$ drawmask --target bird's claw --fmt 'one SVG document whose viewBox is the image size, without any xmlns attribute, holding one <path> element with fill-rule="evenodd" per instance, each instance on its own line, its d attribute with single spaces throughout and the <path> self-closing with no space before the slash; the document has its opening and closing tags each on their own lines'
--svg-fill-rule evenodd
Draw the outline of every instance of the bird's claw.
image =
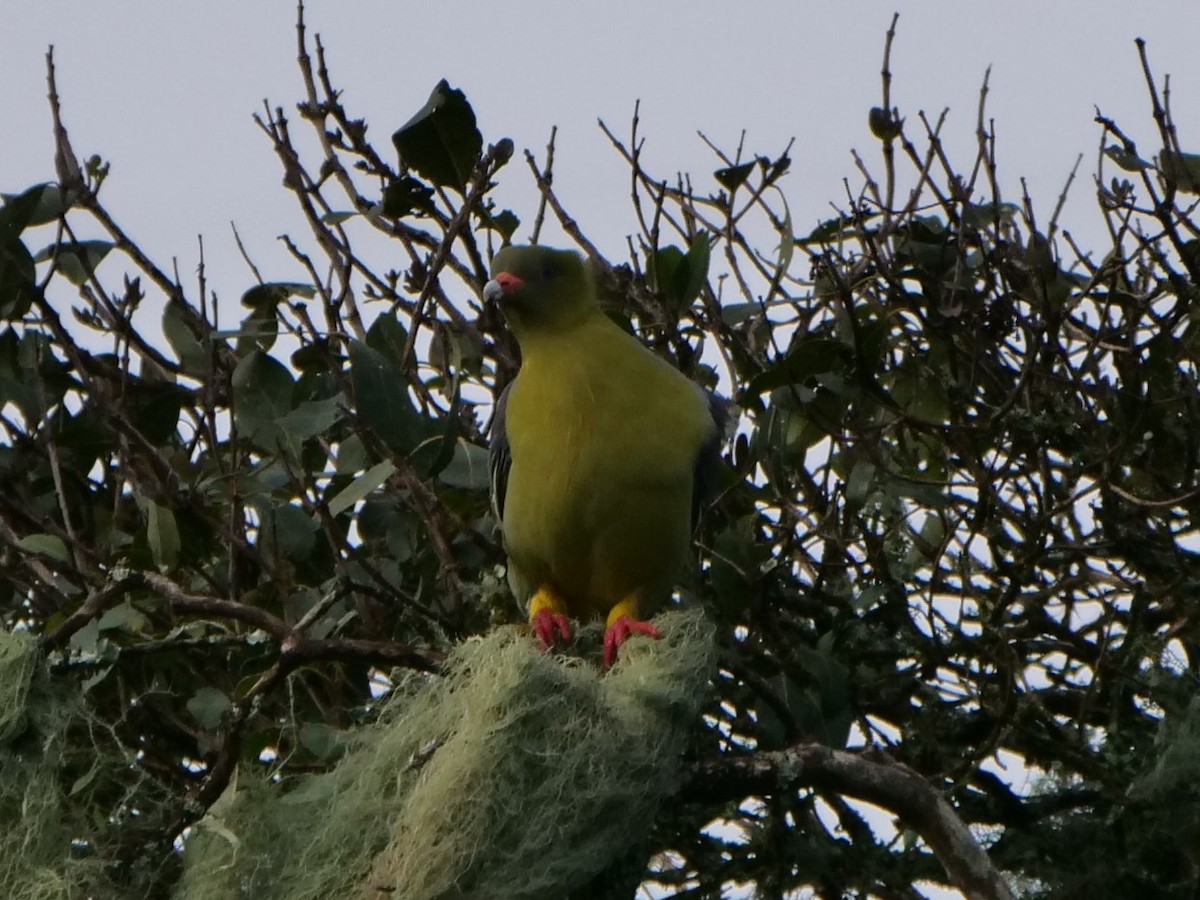
<svg viewBox="0 0 1200 900">
<path fill-rule="evenodd" d="M 531 620 L 532 629 L 545 649 L 552 650 L 560 641 L 569 642 L 572 638 L 570 624 L 566 616 L 545 607 L 534 614 Z"/>
<path fill-rule="evenodd" d="M 652 624 L 626 616 L 622 616 L 609 625 L 604 636 L 604 665 L 606 669 L 610 668 L 615 664 L 619 649 L 632 634 L 640 634 L 656 639 L 661 639 L 661 632 Z"/>
</svg>

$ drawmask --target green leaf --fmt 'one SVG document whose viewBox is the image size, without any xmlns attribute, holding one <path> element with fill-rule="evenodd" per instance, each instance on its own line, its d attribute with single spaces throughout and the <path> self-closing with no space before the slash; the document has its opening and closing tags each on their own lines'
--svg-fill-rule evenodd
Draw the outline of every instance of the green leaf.
<svg viewBox="0 0 1200 900">
<path fill-rule="evenodd" d="M 1159 166 L 1165 178 L 1174 182 L 1180 191 L 1193 194 L 1200 194 L 1200 155 L 1164 150 L 1159 157 Z"/>
<path fill-rule="evenodd" d="M 53 412 L 50 422 L 59 446 L 60 463 L 64 470 L 69 471 L 82 478 L 86 477 L 102 454 L 106 457 L 118 451 L 118 441 L 114 432 L 104 420 L 104 416 L 93 407 L 86 407 L 73 416 L 61 406 Z M 131 397 L 136 397 L 138 392 L 130 391 Z"/>
<path fill-rule="evenodd" d="M 403 565 L 415 558 L 425 544 L 423 529 L 414 519 L 405 517 L 401 512 L 391 517 L 386 532 L 386 544 L 395 564 Z"/>
<path fill-rule="evenodd" d="M 83 285 L 91 278 L 99 264 L 116 245 L 111 242 L 98 240 L 89 240 L 66 244 L 54 244 L 42 249 L 34 257 L 34 262 L 42 262 L 54 259 L 58 270 L 75 285 Z"/>
<path fill-rule="evenodd" d="M 862 460 L 855 463 L 846 482 L 845 494 L 847 502 L 855 507 L 861 507 L 865 501 L 873 483 L 876 467 L 868 461 Z"/>
<path fill-rule="evenodd" d="M 1200 239 L 1193 239 L 1184 243 L 1180 248 L 1180 254 L 1186 264 L 1193 267 L 1200 268 Z"/>
<path fill-rule="evenodd" d="M 26 417 L 37 418 L 38 399 L 36 386 L 23 371 L 19 360 L 20 350 L 20 339 L 13 327 L 7 327 L 0 335 L 0 401 L 16 403 Z"/>
<path fill-rule="evenodd" d="M 289 437 L 297 441 L 303 441 L 327 431 L 341 415 L 343 401 L 339 395 L 322 400 L 313 400 L 301 402 L 297 407 L 279 419 L 278 424 Z"/>
<path fill-rule="evenodd" d="M 940 552 L 945 539 L 946 523 L 940 515 L 930 513 L 926 516 L 919 532 L 919 541 L 917 548 L 926 559 L 932 559 Z"/>
<path fill-rule="evenodd" d="M 367 331 L 366 345 L 379 352 L 391 363 L 401 369 L 405 368 L 406 363 L 412 360 L 403 360 L 408 334 L 395 313 L 380 315 Z"/>
<path fill-rule="evenodd" d="M 85 655 L 100 655 L 108 644 L 108 640 L 101 637 L 98 620 L 93 619 L 82 628 L 70 636 L 69 645 L 73 651 Z"/>
<path fill-rule="evenodd" d="M 407 380 L 401 371 L 385 355 L 362 343 L 352 342 L 349 349 L 351 376 L 356 411 L 361 420 L 369 426 L 392 448 L 402 452 L 410 452 L 425 436 L 423 424 L 408 394 Z"/>
<path fill-rule="evenodd" d="M 497 230 L 505 242 L 510 241 L 520 225 L 520 218 L 508 208 L 488 217 L 488 225 Z"/>
<path fill-rule="evenodd" d="M 278 336 L 279 328 L 279 317 L 276 307 L 272 305 L 263 305 L 253 310 L 243 321 L 238 329 L 230 331 L 220 330 L 213 333 L 214 338 L 223 339 L 236 338 L 236 352 L 239 357 L 245 356 L 256 349 L 266 352 L 272 348 Z"/>
<path fill-rule="evenodd" d="M 915 216 L 908 225 L 907 234 L 898 240 L 896 251 L 897 260 L 922 272 L 940 277 L 949 269 L 957 264 L 958 258 L 953 236 L 947 233 L 946 225 L 938 218 L 931 216 Z"/>
<path fill-rule="evenodd" d="M 330 378 L 330 370 L 333 357 L 329 340 L 322 337 L 298 347 L 291 355 L 289 360 L 292 367 L 302 374 L 301 382 L 305 381 L 305 376 L 318 376 L 324 378 Z M 299 396 L 305 396 L 302 392 Z"/>
<path fill-rule="evenodd" d="M 472 490 L 486 490 L 490 484 L 489 454 L 486 449 L 460 439 L 455 444 L 453 454 L 448 464 L 438 474 L 438 479 L 447 486 Z"/>
<path fill-rule="evenodd" d="M 879 486 L 880 492 L 890 497 L 902 497 L 913 501 L 931 510 L 943 509 L 950 505 L 950 501 L 943 489 L 936 485 L 926 484 L 904 478 L 891 478 L 882 482 Z"/>
<path fill-rule="evenodd" d="M 745 302 L 727 304 L 721 308 L 721 318 L 723 323 L 729 326 L 737 326 L 762 313 L 764 308 L 762 303 L 755 302 Z"/>
<path fill-rule="evenodd" d="M 97 622 L 99 631 L 122 631 L 134 635 L 142 633 L 148 623 L 147 617 L 127 600 L 121 604 L 105 612 Z"/>
<path fill-rule="evenodd" d="M 335 517 L 350 508 L 386 482 L 389 477 L 396 471 L 395 465 L 388 459 L 375 465 L 327 502 L 330 515 Z"/>
<path fill-rule="evenodd" d="M 746 608 L 751 596 L 750 585 L 760 567 L 770 556 L 771 551 L 758 536 L 754 516 L 741 516 L 719 531 L 714 539 L 711 574 L 714 595 L 724 609 L 735 615 Z"/>
<path fill-rule="evenodd" d="M 1020 213 L 1020 207 L 1014 203 L 1000 202 L 991 202 L 980 204 L 964 204 L 962 212 L 963 224 L 969 228 L 978 229 L 993 227 L 1013 221 Z"/>
<path fill-rule="evenodd" d="M 677 298 L 682 308 L 691 305 L 700 294 L 706 281 L 710 262 L 711 246 L 708 234 L 701 229 L 691 240 L 685 259 L 685 270 L 677 275 Z"/>
<path fill-rule="evenodd" d="M 173 510 L 150 500 L 147 507 L 147 538 L 153 561 L 160 570 L 169 571 L 175 567 L 181 547 L 180 537 Z"/>
<path fill-rule="evenodd" d="M 31 329 L 25 331 L 17 342 L 15 377 L 25 384 L 25 392 L 18 392 L 16 399 L 23 404 L 21 410 L 29 422 L 39 421 L 60 402 L 68 390 L 78 385 L 71 373 L 69 364 L 57 356 L 49 335 L 40 331 Z"/>
<path fill-rule="evenodd" d="M 359 435 L 351 434 L 338 444 L 335 470 L 338 475 L 354 474 L 366 468 L 369 460 L 365 447 Z"/>
<path fill-rule="evenodd" d="M 257 285 L 247 290 L 241 298 L 242 305 L 254 309 L 265 307 L 274 307 L 283 302 L 293 295 L 311 299 L 315 296 L 316 290 L 311 284 L 303 283 L 276 282 Z"/>
<path fill-rule="evenodd" d="M 869 112 L 868 123 L 872 134 L 881 140 L 890 142 L 901 134 L 904 120 L 896 116 L 893 111 L 883 107 L 872 107 Z"/>
<path fill-rule="evenodd" d="M 744 395 L 748 397 L 756 396 L 786 385 L 801 384 L 813 376 L 829 372 L 844 373 L 852 363 L 852 353 L 844 343 L 823 338 L 805 337 L 798 341 L 782 359 L 774 360 L 771 366 L 750 380 Z"/>
<path fill-rule="evenodd" d="M 1029 272 L 1040 281 L 1048 283 L 1057 275 L 1058 269 L 1052 246 L 1047 238 L 1039 232 L 1033 230 L 1028 237 L 1022 260 Z"/>
<path fill-rule="evenodd" d="M 142 382 L 137 389 L 129 392 L 133 422 L 139 433 L 151 443 L 158 446 L 168 443 L 175 434 L 183 401 L 190 393 L 178 385 L 167 383 L 150 383 Z"/>
<path fill-rule="evenodd" d="M 428 358 L 431 364 L 443 371 L 455 371 L 477 375 L 482 373 L 485 351 L 485 342 L 477 328 L 472 324 L 447 321 L 439 324 L 434 330 L 430 341 Z"/>
<path fill-rule="evenodd" d="M 710 255 L 710 243 L 707 233 L 700 231 L 693 238 L 686 253 L 678 247 L 668 246 L 660 248 L 648 260 L 652 285 L 678 310 L 684 309 L 694 301 L 702 289 L 706 279 Z"/>
<path fill-rule="evenodd" d="M 28 312 L 35 300 L 42 295 L 37 282 L 35 264 L 33 258 L 21 240 L 14 236 L 0 240 L 0 319 L 18 320 Z"/>
<path fill-rule="evenodd" d="M 25 536 L 16 542 L 17 548 L 38 555 L 47 556 L 66 563 L 72 562 L 67 547 L 64 541 L 57 536 L 43 533 L 36 533 Z"/>
<path fill-rule="evenodd" d="M 675 283 L 677 270 L 684 264 L 685 253 L 678 247 L 672 245 L 660 248 L 650 257 L 648 266 L 651 283 L 654 289 L 669 299 L 674 300 L 672 289 Z"/>
<path fill-rule="evenodd" d="M 17 237 L 28 227 L 44 224 L 55 220 L 67 210 L 63 194 L 57 184 L 49 183 L 37 184 L 18 195 L 3 194 L 4 205 L 0 209 L 0 239 Z"/>
<path fill-rule="evenodd" d="M 260 516 L 259 543 L 261 550 L 270 556 L 282 556 L 296 563 L 302 563 L 311 556 L 315 548 L 319 524 L 298 505 L 290 503 L 275 504 L 268 498 L 262 498 L 255 504 Z"/>
<path fill-rule="evenodd" d="M 773 277 L 773 286 L 777 287 L 790 267 L 793 258 L 796 244 L 790 208 L 785 199 L 780 198 L 784 209 L 784 214 L 778 225 L 780 240 L 777 250 L 778 254 L 776 266 L 776 273 Z"/>
<path fill-rule="evenodd" d="M 854 718 L 848 691 L 848 670 L 832 650 L 832 635 L 826 633 L 813 649 L 800 644 L 792 648 L 792 654 L 802 669 L 815 683 L 815 688 L 808 688 L 795 698 L 801 701 L 793 707 L 801 732 L 814 737 L 828 746 L 841 748 L 845 746 Z"/>
<path fill-rule="evenodd" d="M 404 518 L 400 503 L 395 495 L 387 494 L 379 494 L 364 501 L 357 514 L 356 521 L 357 529 L 363 540 L 377 542 L 385 538 L 389 529 L 396 520 Z"/>
<path fill-rule="evenodd" d="M 848 216 L 839 216 L 822 221 L 805 237 L 796 239 L 795 244 L 802 246 L 814 243 L 832 243 L 855 234 L 858 227 L 854 219 Z"/>
<path fill-rule="evenodd" d="M 941 424 L 946 422 L 951 412 L 951 407 L 945 396 L 945 388 L 933 371 L 924 366 L 907 365 L 894 371 L 891 381 L 890 393 L 893 400 L 908 413 L 923 421 L 934 424 Z"/>
<path fill-rule="evenodd" d="M 228 696 L 214 687 L 207 686 L 199 689 L 186 703 L 186 708 L 204 730 L 213 731 L 219 727 L 226 712 L 231 709 L 232 704 Z"/>
<path fill-rule="evenodd" d="M 414 212 L 418 215 L 430 215 L 436 210 L 433 198 L 433 190 L 412 176 L 404 176 L 390 182 L 383 190 L 381 200 L 375 211 L 379 214 L 389 218 L 399 219 Z"/>
<path fill-rule="evenodd" d="M 782 177 L 790 168 L 791 160 L 787 155 L 783 155 L 778 158 L 773 160 L 765 156 L 758 157 L 757 161 L 763 171 L 763 179 L 765 184 L 770 184 Z"/>
<path fill-rule="evenodd" d="M 1117 144 L 1112 144 L 1105 148 L 1104 154 L 1114 161 L 1119 168 L 1129 172 L 1137 172 L 1151 167 L 1151 163 L 1141 159 L 1137 154 L 1129 151 Z"/>
<path fill-rule="evenodd" d="M 773 397 L 768 409 L 764 427 L 754 434 L 754 455 L 757 460 L 763 458 L 764 451 L 772 461 L 778 456 L 786 466 L 802 462 L 806 451 L 829 433 L 829 427 L 820 415 L 810 415 L 808 408 L 798 408 L 794 400 L 780 388 Z"/>
<path fill-rule="evenodd" d="M 482 150 L 482 137 L 476 126 L 475 115 L 463 92 L 452 88 L 444 78 L 435 87 L 425 105 L 392 136 L 403 165 L 415 170 L 435 185 L 449 187 L 463 193 Z"/>
<path fill-rule="evenodd" d="M 168 301 L 164 309 L 162 320 L 163 334 L 178 358 L 185 373 L 193 377 L 202 378 L 208 373 L 211 361 L 209 352 L 195 333 L 189 322 L 182 302 L 174 299 Z"/>
<path fill-rule="evenodd" d="M 292 375 L 281 363 L 257 349 L 240 360 L 233 373 L 231 381 L 235 421 L 242 435 L 268 451 L 277 451 L 285 435 L 277 422 L 291 410 L 294 384 Z"/>
<path fill-rule="evenodd" d="M 887 598 L 887 587 L 877 584 L 866 587 L 852 601 L 854 609 L 861 614 L 874 607 L 879 603 Z"/>
<path fill-rule="evenodd" d="M 276 459 L 269 459 L 236 474 L 235 479 L 239 489 L 245 494 L 252 495 L 263 493 L 270 493 L 295 484 L 295 476 L 284 461 Z"/>
<path fill-rule="evenodd" d="M 755 163 L 751 161 L 743 164 L 722 168 L 715 171 L 714 176 L 719 183 L 732 193 L 744 183 L 753 170 Z"/>
</svg>

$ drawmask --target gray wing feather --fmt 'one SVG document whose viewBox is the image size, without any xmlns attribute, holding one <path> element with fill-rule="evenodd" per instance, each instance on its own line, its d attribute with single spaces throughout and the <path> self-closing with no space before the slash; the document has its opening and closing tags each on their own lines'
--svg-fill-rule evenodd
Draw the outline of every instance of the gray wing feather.
<svg viewBox="0 0 1200 900">
<path fill-rule="evenodd" d="M 715 496 L 721 464 L 720 452 L 729 422 L 731 405 L 729 401 L 713 394 L 708 394 L 709 411 L 716 427 L 713 437 L 701 447 L 694 472 L 692 511 L 692 531 L 697 529 L 704 509 Z"/>
<path fill-rule="evenodd" d="M 490 490 L 493 513 L 498 521 L 502 521 L 509 473 L 511 468 L 511 451 L 506 428 L 506 410 L 511 384 L 504 389 L 496 403 L 492 423 L 489 451 Z"/>
</svg>

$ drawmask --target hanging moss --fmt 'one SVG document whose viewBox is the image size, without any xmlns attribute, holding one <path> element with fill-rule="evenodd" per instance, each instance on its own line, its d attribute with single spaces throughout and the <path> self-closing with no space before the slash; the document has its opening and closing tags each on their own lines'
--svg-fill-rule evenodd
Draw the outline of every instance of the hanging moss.
<svg viewBox="0 0 1200 900">
<path fill-rule="evenodd" d="M 443 677 L 410 676 L 389 701 L 378 724 L 357 733 L 335 771 L 309 778 L 287 791 L 258 777 L 240 780 L 198 825 L 187 844 L 185 875 L 175 895 L 183 900 L 357 897 L 402 900 L 442 898 L 563 898 L 580 891 L 643 846 L 661 801 L 677 789 L 681 756 L 693 732 L 715 662 L 711 629 L 698 611 L 667 613 L 658 620 L 665 639 L 629 641 L 613 671 L 604 674 L 590 662 L 545 654 L 526 636 L 507 628 L 463 644 L 452 654 Z"/>
<path fill-rule="evenodd" d="M 103 870 L 93 859 L 71 857 L 71 847 L 93 831 L 86 803 L 77 802 L 70 796 L 70 784 L 64 786 L 63 773 L 70 764 L 68 730 L 87 719 L 75 697 L 54 693 L 44 672 L 37 644 L 30 635 L 0 631 L 0 895 L 9 900 L 54 900 L 90 896 L 117 897 L 108 890 Z M 94 755 L 89 765 L 104 765 L 104 758 Z"/>
</svg>

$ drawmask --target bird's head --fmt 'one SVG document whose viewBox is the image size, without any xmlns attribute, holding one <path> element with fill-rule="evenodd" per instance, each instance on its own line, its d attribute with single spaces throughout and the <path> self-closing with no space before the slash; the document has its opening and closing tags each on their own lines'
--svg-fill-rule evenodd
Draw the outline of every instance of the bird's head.
<svg viewBox="0 0 1200 900">
<path fill-rule="evenodd" d="M 491 263 L 491 278 L 484 287 L 484 300 L 498 303 L 518 340 L 533 334 L 561 332 L 585 320 L 596 311 L 597 305 L 592 280 L 582 258 L 576 252 L 536 246 L 508 246 L 497 252 Z"/>
</svg>

